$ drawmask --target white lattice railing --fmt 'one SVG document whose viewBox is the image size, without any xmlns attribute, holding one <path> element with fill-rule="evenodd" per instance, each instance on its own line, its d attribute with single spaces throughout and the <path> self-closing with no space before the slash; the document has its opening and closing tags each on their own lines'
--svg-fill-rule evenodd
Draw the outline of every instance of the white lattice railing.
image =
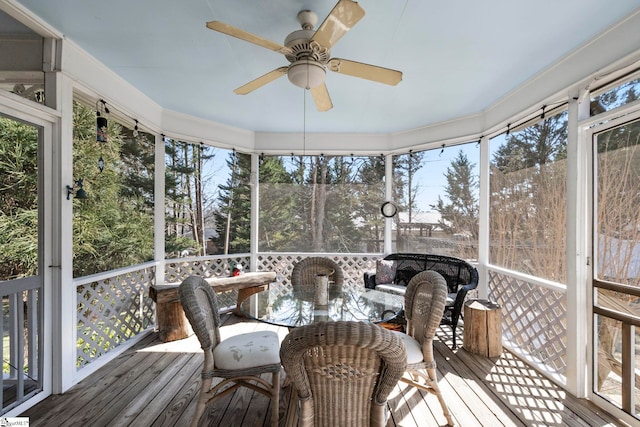
<svg viewBox="0 0 640 427">
<path fill-rule="evenodd" d="M 76 280 L 78 296 L 77 370 L 87 365 L 155 324 L 153 303 L 148 294 L 149 287 L 155 283 L 155 262 L 92 276 Z M 524 276 L 491 267 L 489 274 L 489 297 L 503 306 L 503 342 L 511 349 L 560 381 L 565 383 L 566 359 L 566 302 L 564 290 L 559 286 L 541 286 L 538 280 L 529 280 Z M 375 270 L 375 261 L 383 256 L 379 254 L 258 253 L 256 271 L 274 271 L 278 282 L 288 284 L 293 266 L 307 256 L 326 256 L 332 258 L 342 267 L 346 280 L 353 283 L 363 283 L 363 272 Z M 177 283 L 192 274 L 208 277 L 219 276 L 229 276 L 234 264 L 241 263 L 247 268 L 250 262 L 249 254 L 185 258 L 167 260 L 165 268 L 165 283 Z M 227 310 L 235 307 L 237 294 L 234 290 L 218 295 L 221 309 Z"/>
<path fill-rule="evenodd" d="M 355 283 L 363 283 L 363 271 L 375 270 L 375 260 L 383 256 L 376 254 L 334 254 L 302 253 L 259 253 L 257 257 L 257 266 L 256 271 L 272 271 L 276 273 L 276 281 L 285 284 L 289 284 L 290 275 L 294 265 L 301 260 L 309 256 L 324 256 L 332 258 L 341 266 L 346 280 Z M 167 260 L 165 270 L 165 283 L 176 283 L 180 282 L 190 275 L 195 274 L 205 277 L 221 276 L 226 277 L 230 275 L 234 265 L 240 263 L 247 269 L 250 264 L 250 257 L 248 253 L 241 255 L 221 255 L 213 257 L 196 257 Z M 221 311 L 226 311 L 236 307 L 237 291 L 229 291 L 217 294 Z"/>
<path fill-rule="evenodd" d="M 503 343 L 524 359 L 535 365 L 562 384 L 566 383 L 566 290 L 558 285 L 528 278 L 526 276 L 500 270 L 492 267 L 489 271 L 489 298 L 501 304 L 502 308 Z"/>
<path fill-rule="evenodd" d="M 87 277 L 76 280 L 78 304 L 77 359 L 76 365 L 78 370 L 129 340 L 155 324 L 153 303 L 148 294 L 149 287 L 155 283 L 155 262 Z M 564 292 L 558 287 L 546 287 L 492 267 L 489 274 L 489 296 L 503 306 L 503 342 L 510 348 L 561 382 L 566 382 L 566 308 Z M 256 271 L 274 271 L 278 282 L 288 284 L 293 266 L 307 256 L 326 256 L 332 258 L 342 267 L 346 280 L 353 283 L 363 283 L 363 272 L 375 270 L 375 261 L 383 256 L 379 254 L 258 253 Z M 192 274 L 208 277 L 219 276 L 229 276 L 234 265 L 240 263 L 248 268 L 251 257 L 247 254 L 235 255 L 186 258 L 167 260 L 165 268 L 165 283 L 177 283 Z M 218 295 L 221 309 L 228 310 L 235 307 L 237 295 L 235 290 Z"/>
<path fill-rule="evenodd" d="M 78 300 L 77 366 L 78 370 L 144 331 L 155 324 L 153 303 L 148 294 L 149 287 L 155 283 L 155 263 L 144 264 L 75 280 Z M 561 383 L 566 382 L 566 304 L 565 291 L 561 286 L 543 283 L 537 279 L 491 267 L 489 271 L 489 297 L 503 306 L 503 341 L 505 345 Z M 375 270 L 375 261 L 383 256 L 378 254 L 262 253 L 258 253 L 256 271 L 274 271 L 278 282 L 288 284 L 293 266 L 307 256 L 324 256 L 332 258 L 342 267 L 346 281 L 363 284 L 363 272 Z M 234 265 L 241 262 L 247 269 L 251 261 L 249 254 L 185 258 L 166 260 L 164 283 L 177 283 L 194 273 L 204 277 L 229 276 Z M 227 310 L 235 307 L 237 295 L 235 290 L 218 295 L 221 309 Z"/>
<path fill-rule="evenodd" d="M 155 262 L 84 277 L 74 281 L 77 291 L 77 355 L 76 368 L 79 370 L 104 354 L 116 348 L 155 324 L 154 306 L 148 292 L 150 286 L 155 283 Z"/>
<path fill-rule="evenodd" d="M 97 360 L 97 359 L 155 325 L 154 305 L 149 296 L 148 288 L 155 283 L 155 262 L 140 265 L 85 277 L 74 280 L 77 291 L 77 356 L 76 367 L 78 371 Z M 344 271 L 345 279 L 357 283 L 363 283 L 363 271 L 375 269 L 375 261 L 381 255 L 309 254 L 280 254 L 264 253 L 258 255 L 257 271 L 275 271 L 279 282 L 288 283 L 291 271 L 295 263 L 308 256 L 328 256 L 337 261 Z M 247 254 L 185 258 L 166 260 L 164 283 L 179 283 L 193 273 L 204 277 L 229 276 L 234 265 L 240 263 L 248 269 L 251 257 Z M 237 298 L 237 290 L 217 294 L 221 310 L 235 309 Z"/>
<path fill-rule="evenodd" d="M 304 258 L 311 256 L 319 256 L 328 257 L 337 262 L 343 271 L 345 282 L 358 283 L 364 284 L 363 273 L 366 271 L 375 271 L 376 266 L 375 261 L 383 257 L 381 254 L 329 254 L 307 253 L 259 253 L 257 271 L 274 271 L 276 274 L 276 280 L 281 283 L 289 284 L 289 279 L 294 265 Z"/>
<path fill-rule="evenodd" d="M 246 269 L 249 266 L 250 258 L 248 254 L 238 254 L 234 255 L 223 255 L 204 257 L 195 257 L 166 260 L 165 271 L 165 283 L 179 283 L 191 275 L 197 275 L 208 278 L 211 277 L 229 277 L 233 268 L 237 264 L 242 264 Z M 218 303 L 221 311 L 227 311 L 236 307 L 237 297 L 237 291 L 233 290 L 217 294 Z"/>
</svg>

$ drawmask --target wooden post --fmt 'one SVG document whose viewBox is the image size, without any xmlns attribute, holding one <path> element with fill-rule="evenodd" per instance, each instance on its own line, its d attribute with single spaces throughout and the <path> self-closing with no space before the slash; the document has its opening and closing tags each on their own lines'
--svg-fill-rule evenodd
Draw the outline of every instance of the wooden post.
<svg viewBox="0 0 640 427">
<path fill-rule="evenodd" d="M 194 333 L 190 324 L 184 313 L 181 303 L 179 301 L 175 302 L 160 302 L 156 303 L 156 316 L 157 326 L 160 338 L 164 342 L 168 342 L 183 339 L 190 336 Z"/>
<path fill-rule="evenodd" d="M 469 352 L 491 358 L 499 357 L 502 353 L 501 330 L 501 306 L 495 303 L 487 300 L 474 299 L 465 302 L 464 309 L 463 348 Z"/>
</svg>

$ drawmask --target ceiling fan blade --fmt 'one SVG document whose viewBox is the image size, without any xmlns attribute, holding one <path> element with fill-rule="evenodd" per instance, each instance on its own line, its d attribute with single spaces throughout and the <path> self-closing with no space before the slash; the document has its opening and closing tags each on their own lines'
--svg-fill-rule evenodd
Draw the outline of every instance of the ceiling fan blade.
<svg viewBox="0 0 640 427">
<path fill-rule="evenodd" d="M 366 14 L 363 8 L 356 2 L 352 0 L 339 0 L 330 13 L 325 19 L 310 40 L 316 42 L 324 48 L 329 49 L 347 32 Z"/>
<path fill-rule="evenodd" d="M 236 89 L 233 92 L 239 95 L 245 95 L 287 74 L 288 68 L 289 67 L 283 66 L 269 72 Z"/>
<path fill-rule="evenodd" d="M 361 78 L 390 85 L 397 85 L 402 79 L 402 72 L 386 68 L 339 58 L 331 58 L 328 63 L 328 69 L 335 72 Z"/>
<path fill-rule="evenodd" d="M 326 85 L 324 83 L 314 88 L 311 88 L 310 91 L 312 95 L 316 105 L 317 110 L 321 112 L 327 111 L 333 108 L 333 105 L 327 89 Z"/>
<path fill-rule="evenodd" d="M 287 54 L 291 51 L 284 46 L 266 39 L 225 23 L 218 21 L 211 21 L 206 23 L 207 28 L 223 33 L 254 44 L 283 54 Z"/>
</svg>

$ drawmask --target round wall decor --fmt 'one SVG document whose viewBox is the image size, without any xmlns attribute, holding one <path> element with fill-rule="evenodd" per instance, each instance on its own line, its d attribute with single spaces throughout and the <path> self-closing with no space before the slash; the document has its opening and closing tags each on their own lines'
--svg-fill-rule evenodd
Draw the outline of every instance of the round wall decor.
<svg viewBox="0 0 640 427">
<path fill-rule="evenodd" d="M 381 212 L 384 217 L 390 218 L 396 215 L 397 213 L 397 207 L 394 203 L 390 201 L 385 201 L 381 206 Z"/>
</svg>

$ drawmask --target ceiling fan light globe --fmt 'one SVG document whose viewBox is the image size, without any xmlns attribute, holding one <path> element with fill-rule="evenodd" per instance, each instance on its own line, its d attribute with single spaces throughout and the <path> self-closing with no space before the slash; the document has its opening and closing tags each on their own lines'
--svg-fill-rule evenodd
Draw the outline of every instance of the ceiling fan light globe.
<svg viewBox="0 0 640 427">
<path fill-rule="evenodd" d="M 290 82 L 299 87 L 306 89 L 311 89 L 319 86 L 324 83 L 326 75 L 326 70 L 324 66 L 316 61 L 306 60 L 301 60 L 291 64 L 287 73 Z"/>
</svg>

